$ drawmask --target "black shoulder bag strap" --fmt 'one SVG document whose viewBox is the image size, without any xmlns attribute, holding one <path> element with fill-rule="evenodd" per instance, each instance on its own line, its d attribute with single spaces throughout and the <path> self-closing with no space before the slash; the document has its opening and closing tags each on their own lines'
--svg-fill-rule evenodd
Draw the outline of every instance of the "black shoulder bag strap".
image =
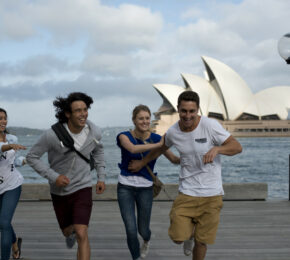
<svg viewBox="0 0 290 260">
<path fill-rule="evenodd" d="M 74 145 L 74 141 L 62 123 L 59 122 L 51 126 L 52 129 L 55 133 L 62 144 L 70 149 L 71 151 L 75 151 L 81 158 L 91 165 L 91 160 L 87 158 L 81 153 L 77 150 L 75 149 Z"/>
</svg>

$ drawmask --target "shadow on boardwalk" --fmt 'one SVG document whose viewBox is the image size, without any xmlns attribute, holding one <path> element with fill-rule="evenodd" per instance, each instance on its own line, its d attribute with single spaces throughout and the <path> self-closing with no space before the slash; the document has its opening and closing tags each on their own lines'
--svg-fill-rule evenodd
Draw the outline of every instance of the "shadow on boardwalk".
<svg viewBox="0 0 290 260">
<path fill-rule="evenodd" d="M 221 221 L 215 245 L 209 246 L 206 260 L 290 260 L 290 202 L 286 201 L 225 201 L 221 216 Z M 58 228 L 51 202 L 47 201 L 40 202 L 20 202 L 17 209 L 14 219 L 15 230 L 19 236 L 23 237 L 22 254 L 25 260 L 46 260 L 75 259 L 76 247 L 71 250 L 66 249 L 64 240 Z M 131 259 L 126 243 L 125 232 L 116 201 L 94 201 L 94 206 L 89 231 L 92 253 L 92 260 L 126 260 Z M 168 215 L 172 202 L 154 202 L 151 225 L 152 235 L 150 251 L 147 260 L 192 259 L 183 255 L 182 246 L 176 245 L 169 240 L 167 233 L 169 222 Z"/>
</svg>

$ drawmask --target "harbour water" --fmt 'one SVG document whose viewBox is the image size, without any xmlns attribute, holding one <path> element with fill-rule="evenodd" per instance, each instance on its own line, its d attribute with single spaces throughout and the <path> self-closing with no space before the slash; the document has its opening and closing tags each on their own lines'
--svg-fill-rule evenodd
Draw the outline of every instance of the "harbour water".
<svg viewBox="0 0 290 260">
<path fill-rule="evenodd" d="M 268 183 L 269 190 L 268 195 L 268 199 L 287 199 L 289 187 L 289 165 L 290 143 L 290 137 L 273 137 L 271 138 L 237 138 L 243 147 L 243 152 L 233 157 L 222 156 L 223 169 L 222 174 L 224 183 L 262 182 Z M 119 132 L 129 129 L 125 127 L 102 128 L 103 137 L 102 141 L 104 145 L 107 175 L 107 183 L 117 183 L 119 171 L 118 166 L 118 162 L 120 162 L 120 150 L 116 144 L 116 136 Z M 165 183 L 178 183 L 179 166 L 172 165 L 165 157 L 161 156 L 157 162 L 156 169 L 161 180 Z M 25 179 L 25 183 L 45 183 L 48 181 L 33 171 L 30 167 L 26 165 L 20 169 Z M 37 135 L 18 135 L 19 143 L 25 145 L 29 149 L 36 141 L 40 137 Z M 24 156 L 28 151 L 21 151 Z M 95 172 L 93 174 L 94 178 L 94 182 L 96 182 Z M 42 160 L 47 160 L 45 155 Z"/>
</svg>

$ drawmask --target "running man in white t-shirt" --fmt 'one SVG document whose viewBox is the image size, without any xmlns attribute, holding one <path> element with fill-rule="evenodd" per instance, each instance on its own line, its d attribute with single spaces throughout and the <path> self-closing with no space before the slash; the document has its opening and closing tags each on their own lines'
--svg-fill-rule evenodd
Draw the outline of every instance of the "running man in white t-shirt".
<svg viewBox="0 0 290 260">
<path fill-rule="evenodd" d="M 179 194 L 173 203 L 170 215 L 170 226 L 168 232 L 171 239 L 176 243 L 180 244 L 184 241 L 184 254 L 189 256 L 192 252 L 192 260 L 204 260 L 206 253 L 208 244 L 214 243 L 219 222 L 220 212 L 223 204 L 222 199 L 223 192 L 221 173 L 221 160 L 220 155 L 227 155 L 231 156 L 239 153 L 243 150 L 241 144 L 215 120 L 202 116 L 198 116 L 199 104 L 199 98 L 198 94 L 192 91 L 185 91 L 178 97 L 178 105 L 179 121 L 169 128 L 166 134 L 164 146 L 148 154 L 143 160 L 130 162 L 129 169 L 134 172 L 139 170 L 150 161 L 158 156 L 172 146 L 175 146 L 180 155 Z"/>
</svg>

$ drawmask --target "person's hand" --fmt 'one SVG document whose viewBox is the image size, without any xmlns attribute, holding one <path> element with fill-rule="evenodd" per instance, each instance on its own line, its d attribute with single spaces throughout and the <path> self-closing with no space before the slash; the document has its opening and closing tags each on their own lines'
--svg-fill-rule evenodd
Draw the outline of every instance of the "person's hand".
<svg viewBox="0 0 290 260">
<path fill-rule="evenodd" d="M 22 145 L 18 144 L 9 144 L 9 148 L 15 150 L 15 151 L 20 150 L 26 150 L 26 147 Z"/>
<path fill-rule="evenodd" d="M 55 185 L 56 183 L 56 186 L 60 187 L 64 187 L 68 185 L 70 182 L 69 178 L 67 176 L 63 175 L 59 175 L 56 180 Z"/>
<path fill-rule="evenodd" d="M 98 181 L 96 185 L 96 194 L 102 194 L 105 190 L 106 186 L 104 182 Z"/>
<path fill-rule="evenodd" d="M 204 153 L 202 160 L 203 158 L 203 162 L 204 164 L 211 163 L 212 163 L 214 159 L 218 153 L 218 149 L 219 149 L 218 147 L 215 147 L 211 148 L 205 155 Z"/>
<path fill-rule="evenodd" d="M 25 157 L 22 162 L 22 166 L 23 165 L 27 164 L 27 161 Z"/>
<path fill-rule="evenodd" d="M 140 171 L 144 166 L 142 160 L 134 160 L 130 161 L 130 162 L 128 166 L 128 170 L 132 172 L 136 172 L 135 173 Z"/>
</svg>

